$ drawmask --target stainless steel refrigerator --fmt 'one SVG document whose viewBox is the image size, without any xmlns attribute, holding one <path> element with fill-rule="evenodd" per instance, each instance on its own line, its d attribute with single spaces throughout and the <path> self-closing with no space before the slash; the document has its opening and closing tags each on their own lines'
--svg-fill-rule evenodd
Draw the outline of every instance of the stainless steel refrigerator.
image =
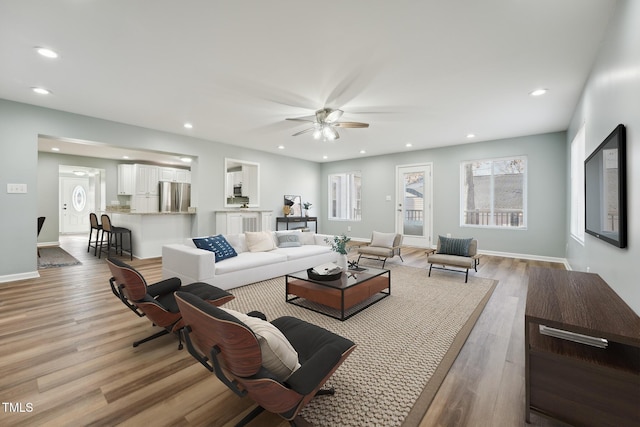
<svg viewBox="0 0 640 427">
<path fill-rule="evenodd" d="M 190 183 L 180 183 L 165 181 L 160 181 L 159 183 L 160 207 L 160 212 L 187 212 L 190 205 Z"/>
</svg>

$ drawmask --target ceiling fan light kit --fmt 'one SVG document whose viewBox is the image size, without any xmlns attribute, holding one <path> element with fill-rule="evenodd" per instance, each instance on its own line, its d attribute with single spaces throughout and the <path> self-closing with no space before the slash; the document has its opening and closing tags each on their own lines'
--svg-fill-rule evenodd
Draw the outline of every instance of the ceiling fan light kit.
<svg viewBox="0 0 640 427">
<path fill-rule="evenodd" d="M 286 120 L 310 122 L 314 125 L 312 127 L 293 134 L 294 137 L 305 133 L 312 132 L 314 139 L 318 140 L 322 138 L 324 140 L 334 140 L 340 137 L 336 129 L 337 127 L 350 128 L 365 128 L 369 127 L 369 123 L 355 122 L 340 122 L 338 121 L 344 112 L 339 109 L 323 108 L 315 112 L 315 117 L 311 116 L 296 118 L 287 118 Z"/>
</svg>

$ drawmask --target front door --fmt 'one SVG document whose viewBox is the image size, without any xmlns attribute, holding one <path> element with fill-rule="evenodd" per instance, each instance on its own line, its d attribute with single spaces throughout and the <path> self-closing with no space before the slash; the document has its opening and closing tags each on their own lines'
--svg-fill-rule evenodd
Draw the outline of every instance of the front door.
<svg viewBox="0 0 640 427">
<path fill-rule="evenodd" d="M 64 177 L 60 179 L 60 190 L 61 188 L 60 199 L 61 208 L 60 217 L 60 233 L 73 233 L 88 232 L 89 228 L 89 215 L 90 211 L 89 200 L 89 178 L 78 178 Z"/>
<path fill-rule="evenodd" d="M 397 184 L 396 199 L 397 209 L 396 232 L 403 235 L 403 245 L 419 247 L 431 247 L 432 205 L 431 164 L 397 166 Z"/>
</svg>

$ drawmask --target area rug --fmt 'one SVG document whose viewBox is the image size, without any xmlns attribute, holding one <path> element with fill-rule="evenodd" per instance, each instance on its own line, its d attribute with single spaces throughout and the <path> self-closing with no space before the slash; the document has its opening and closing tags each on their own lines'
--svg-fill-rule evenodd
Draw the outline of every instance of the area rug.
<svg viewBox="0 0 640 427">
<path fill-rule="evenodd" d="M 69 266 L 82 264 L 79 261 L 63 249 L 59 247 L 44 247 L 39 249 L 38 268 L 42 269 Z"/>
<path fill-rule="evenodd" d="M 282 277 L 238 288 L 232 291 L 236 298 L 224 306 L 241 311 L 260 310 L 271 320 L 284 315 L 291 315 L 316 324 L 354 341 L 358 346 L 326 384 L 336 389 L 335 395 L 315 398 L 301 412 L 302 417 L 315 425 L 330 426 L 417 426 L 428 408 L 430 403 L 496 286 L 496 280 L 473 277 L 466 284 L 462 275 L 452 274 L 428 277 L 424 269 L 401 266 L 388 266 L 391 271 L 391 295 L 343 322 L 285 302 L 284 281 Z"/>
</svg>

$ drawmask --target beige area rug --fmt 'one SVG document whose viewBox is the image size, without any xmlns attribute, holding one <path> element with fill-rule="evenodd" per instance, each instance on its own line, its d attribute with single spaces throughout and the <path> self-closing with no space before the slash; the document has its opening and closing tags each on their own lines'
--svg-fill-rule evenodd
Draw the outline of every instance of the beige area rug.
<svg viewBox="0 0 640 427">
<path fill-rule="evenodd" d="M 321 426 L 417 426 L 424 415 L 443 380 L 497 284 L 495 280 L 473 277 L 465 284 L 463 275 L 451 274 L 446 277 L 427 277 L 427 270 L 401 266 L 389 266 L 391 273 L 391 295 L 343 322 L 285 302 L 284 277 L 277 278 L 231 290 L 236 298 L 224 306 L 244 312 L 254 310 L 263 311 L 269 320 L 285 315 L 290 315 L 316 324 L 354 341 L 358 346 L 326 384 L 335 388 L 335 396 L 320 396 L 311 401 L 301 414 L 308 421 Z"/>
<path fill-rule="evenodd" d="M 53 268 L 66 266 L 77 265 L 82 263 L 79 261 L 63 249 L 59 247 L 44 247 L 39 249 L 38 266 L 39 269 Z"/>
</svg>

